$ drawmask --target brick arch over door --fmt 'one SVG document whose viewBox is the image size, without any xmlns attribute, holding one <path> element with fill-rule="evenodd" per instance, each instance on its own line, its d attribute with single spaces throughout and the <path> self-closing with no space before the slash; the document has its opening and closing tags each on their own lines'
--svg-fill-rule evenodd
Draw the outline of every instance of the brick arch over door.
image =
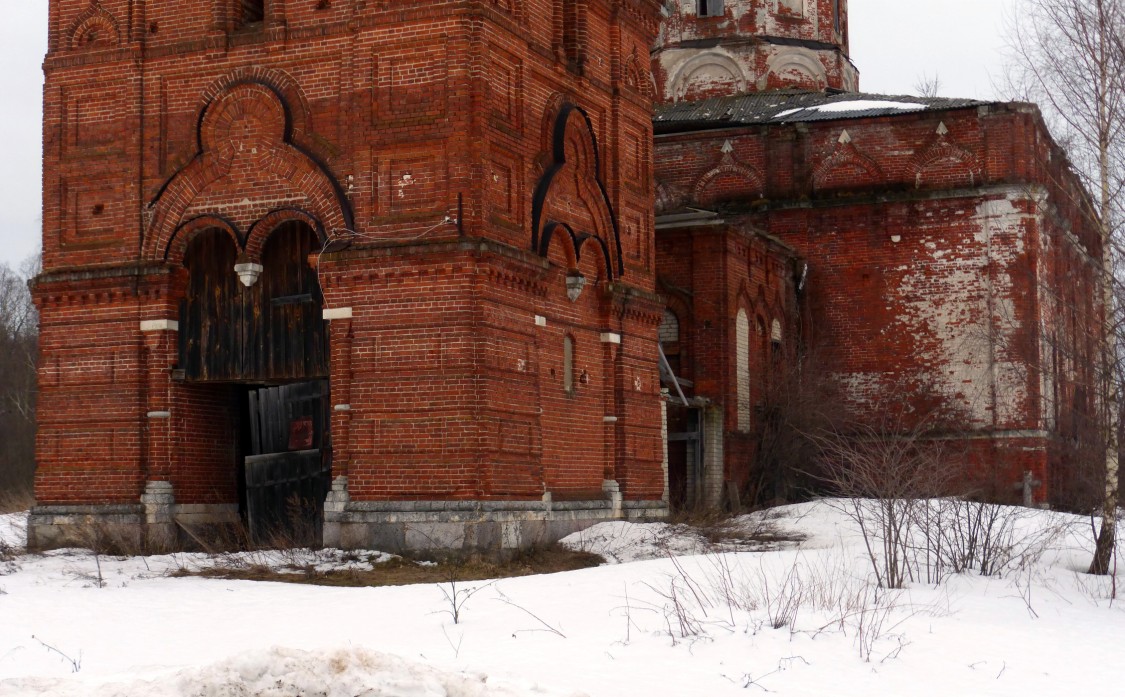
<svg viewBox="0 0 1125 697">
<path fill-rule="evenodd" d="M 187 285 L 180 309 L 179 364 L 189 382 L 282 383 L 328 377 L 329 352 L 326 325 L 321 316 L 323 300 L 316 270 L 308 265 L 307 259 L 319 246 L 318 234 L 303 220 L 290 216 L 262 230 L 261 276 L 249 287 L 244 287 L 234 269 L 240 253 L 232 232 L 217 223 L 194 231 L 186 245 L 182 261 L 187 271 Z"/>
<path fill-rule="evenodd" d="M 150 204 L 151 220 L 146 232 L 143 249 L 144 258 L 164 261 L 177 246 L 172 243 L 178 232 L 193 218 L 208 216 L 236 219 L 248 201 L 252 206 L 259 199 L 287 201 L 286 207 L 302 211 L 319 233 L 354 229 L 353 213 L 341 186 L 325 165 L 293 141 L 292 110 L 280 90 L 262 81 L 249 79 L 235 83 L 211 100 L 200 113 L 197 153 L 187 165 L 168 180 Z M 255 220 L 274 212 L 263 202 L 248 220 L 239 221 L 247 231 Z M 246 180 L 252 177 L 255 185 L 252 192 Z"/>
</svg>

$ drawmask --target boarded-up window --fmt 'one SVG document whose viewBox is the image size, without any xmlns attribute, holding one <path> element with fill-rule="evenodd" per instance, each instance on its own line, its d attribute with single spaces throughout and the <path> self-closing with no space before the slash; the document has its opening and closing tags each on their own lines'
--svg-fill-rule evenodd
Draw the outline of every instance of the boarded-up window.
<svg viewBox="0 0 1125 697">
<path fill-rule="evenodd" d="M 750 427 L 750 328 L 747 313 L 741 308 L 736 315 L 736 381 L 737 403 L 737 431 L 748 432 Z"/>
<path fill-rule="evenodd" d="M 662 321 L 658 331 L 658 336 L 659 340 L 666 348 L 670 345 L 679 343 L 680 337 L 680 332 L 679 321 L 675 313 L 669 309 L 665 309 Z"/>
</svg>

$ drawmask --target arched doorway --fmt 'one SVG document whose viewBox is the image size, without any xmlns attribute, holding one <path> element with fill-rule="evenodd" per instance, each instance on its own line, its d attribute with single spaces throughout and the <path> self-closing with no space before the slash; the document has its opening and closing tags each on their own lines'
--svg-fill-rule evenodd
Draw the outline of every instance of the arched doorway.
<svg viewBox="0 0 1125 697">
<path fill-rule="evenodd" d="M 219 417 L 236 416 L 229 428 L 231 464 L 238 472 L 239 505 L 253 535 L 262 538 L 279 531 L 308 544 L 319 538 L 324 498 L 329 486 L 330 444 L 328 405 L 328 335 L 321 313 L 323 302 L 316 271 L 307 260 L 320 247 L 317 233 L 304 221 L 290 220 L 279 224 L 267 234 L 259 263 L 240 257 L 234 235 L 214 227 L 199 232 L 188 242 L 184 257 L 188 285 L 180 308 L 179 365 L 184 382 L 213 401 L 228 401 Z"/>
</svg>

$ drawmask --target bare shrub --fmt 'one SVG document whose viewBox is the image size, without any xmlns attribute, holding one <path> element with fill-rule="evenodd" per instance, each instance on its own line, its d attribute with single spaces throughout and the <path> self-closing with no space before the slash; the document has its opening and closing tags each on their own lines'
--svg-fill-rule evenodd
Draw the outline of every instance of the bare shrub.
<svg viewBox="0 0 1125 697">
<path fill-rule="evenodd" d="M 946 494 L 963 480 L 963 468 L 955 464 L 961 459 L 950 454 L 947 441 L 931 438 L 925 423 L 907 429 L 882 423 L 854 423 L 848 430 L 816 438 L 821 447 L 820 472 L 829 490 L 839 498 L 830 503 L 854 521 L 861 534 L 872 570 L 879 585 L 886 588 L 902 588 L 908 580 L 916 580 L 915 530 L 918 522 L 927 519 L 924 509 L 928 500 Z"/>
<path fill-rule="evenodd" d="M 1013 572 L 1025 570 L 1038 561 L 1051 545 L 1072 526 L 1065 517 L 1055 516 L 1051 524 L 1043 525 L 1042 518 L 1050 514 L 1032 509 L 994 504 L 956 498 L 950 498 L 929 502 L 926 511 L 936 511 L 918 527 L 926 543 L 929 565 L 938 581 L 946 570 L 952 573 L 976 572 L 983 576 L 1003 576 Z"/>
<path fill-rule="evenodd" d="M 712 630 L 756 632 L 764 628 L 788 630 L 791 634 L 804 633 L 815 636 L 828 632 L 840 632 L 854 638 L 861 660 L 870 661 L 885 638 L 896 638 L 895 647 L 880 659 L 894 658 L 905 644 L 904 638 L 893 634 L 902 621 L 920 612 L 932 610 L 901 604 L 901 592 L 881 588 L 862 578 L 855 577 L 842 557 L 833 555 L 815 557 L 811 560 L 799 555 L 791 565 L 778 569 L 760 563 L 755 567 L 744 567 L 736 556 L 728 554 L 711 554 L 696 559 L 698 566 L 689 569 L 688 562 L 672 559 L 676 569 L 665 587 L 649 586 L 661 600 L 657 609 L 663 613 L 665 631 L 674 642 L 708 637 Z"/>
<path fill-rule="evenodd" d="M 467 603 L 472 597 L 485 588 L 493 584 L 489 583 L 467 587 L 460 578 L 455 565 L 448 565 L 448 577 L 445 583 L 439 584 L 438 588 L 442 594 L 445 606 L 442 612 L 449 614 L 455 624 L 460 624 Z"/>
</svg>

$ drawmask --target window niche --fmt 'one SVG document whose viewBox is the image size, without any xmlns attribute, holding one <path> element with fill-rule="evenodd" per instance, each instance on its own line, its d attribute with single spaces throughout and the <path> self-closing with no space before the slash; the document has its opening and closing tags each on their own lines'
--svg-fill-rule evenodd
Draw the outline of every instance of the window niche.
<svg viewBox="0 0 1125 697">
<path fill-rule="evenodd" d="M 658 330 L 658 340 L 672 371 L 678 376 L 681 370 L 680 325 L 678 316 L 670 309 L 665 308 L 663 318 Z"/>
<path fill-rule="evenodd" d="M 568 334 L 563 337 L 563 385 L 565 392 L 572 395 L 575 391 L 574 360 L 574 338 Z"/>
<path fill-rule="evenodd" d="M 696 0 L 697 15 L 700 17 L 720 17 L 724 15 L 724 0 Z"/>
<path fill-rule="evenodd" d="M 779 15 L 791 17 L 804 17 L 805 13 L 804 0 L 777 0 L 777 11 Z"/>
<path fill-rule="evenodd" d="M 561 44 L 564 56 L 568 69 L 580 75 L 584 72 L 585 48 L 584 43 L 585 27 L 584 6 L 575 1 L 561 3 Z"/>
<path fill-rule="evenodd" d="M 266 4 L 265 0 L 236 0 L 235 13 L 235 26 L 242 28 L 249 28 L 257 26 L 261 26 L 265 19 L 266 9 Z"/>
<path fill-rule="evenodd" d="M 739 432 L 749 432 L 751 424 L 751 404 L 750 385 L 751 381 L 750 366 L 750 327 L 748 315 L 745 309 L 740 308 L 736 316 L 736 414 L 737 420 L 736 427 Z"/>
<path fill-rule="evenodd" d="M 782 363 L 784 354 L 782 325 L 778 319 L 772 319 L 770 329 L 770 358 L 774 366 L 778 366 Z"/>
</svg>

